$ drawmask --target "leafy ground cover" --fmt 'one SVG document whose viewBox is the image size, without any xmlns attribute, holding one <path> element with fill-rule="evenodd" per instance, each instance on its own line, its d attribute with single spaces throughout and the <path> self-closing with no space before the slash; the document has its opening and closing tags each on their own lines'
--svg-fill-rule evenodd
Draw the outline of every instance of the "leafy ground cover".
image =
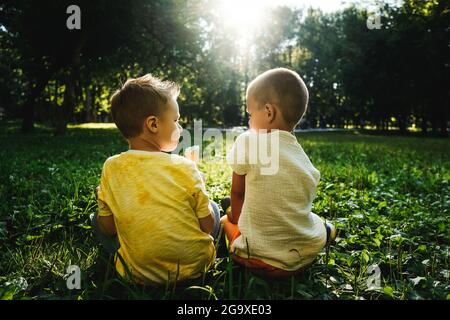
<svg viewBox="0 0 450 320">
<path fill-rule="evenodd" d="M 217 259 L 215 267 L 206 273 L 203 278 L 188 284 L 155 288 L 127 284 L 116 275 L 112 266 L 112 257 L 104 253 L 93 237 L 88 221 L 89 215 L 97 210 L 94 192 L 98 182 L 104 160 L 109 156 L 126 150 L 127 146 L 117 130 L 106 128 L 70 128 L 66 136 L 54 137 L 48 129 L 40 128 L 32 135 L 19 135 L 13 125 L 2 125 L 0 132 L 0 298 L 5 299 L 255 299 L 450 299 L 449 231 L 450 219 L 450 141 L 446 139 L 371 135 L 354 132 L 299 133 L 298 140 L 321 173 L 318 195 L 312 210 L 324 218 L 334 221 L 339 229 L 337 242 L 320 254 L 312 267 L 299 276 L 276 281 L 260 278 L 233 264 L 226 254 Z M 217 201 L 230 192 L 231 170 L 222 162 L 201 162 L 200 168 L 207 176 L 207 189 L 211 197 Z M 67 290 L 65 276 L 69 265 L 80 265 L 82 279 L 81 290 Z M 372 288 L 379 273 L 380 288 Z"/>
</svg>

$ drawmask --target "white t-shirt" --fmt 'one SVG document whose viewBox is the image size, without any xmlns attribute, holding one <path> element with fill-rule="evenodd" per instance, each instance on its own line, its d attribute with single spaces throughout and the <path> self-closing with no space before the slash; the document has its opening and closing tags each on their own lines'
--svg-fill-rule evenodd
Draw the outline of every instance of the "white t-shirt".
<svg viewBox="0 0 450 320">
<path fill-rule="evenodd" d="M 259 259 L 272 266 L 289 271 L 294 271 L 312 262 L 326 243 L 326 231 L 323 220 L 311 211 L 312 203 L 316 196 L 316 190 L 320 177 L 320 172 L 314 167 L 298 142 L 295 136 L 286 131 L 276 130 L 269 133 L 259 133 L 248 131 L 240 135 L 236 140 L 231 150 L 227 155 L 227 161 L 234 172 L 240 175 L 246 175 L 244 202 L 238 224 L 241 234 L 233 244 L 231 250 L 243 258 L 254 258 Z"/>
</svg>

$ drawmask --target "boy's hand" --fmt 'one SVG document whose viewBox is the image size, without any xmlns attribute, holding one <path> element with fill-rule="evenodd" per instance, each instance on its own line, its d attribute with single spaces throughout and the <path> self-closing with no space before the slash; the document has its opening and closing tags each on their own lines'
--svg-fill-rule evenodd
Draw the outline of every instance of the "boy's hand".
<svg viewBox="0 0 450 320">
<path fill-rule="evenodd" d="M 114 215 L 110 215 L 108 216 L 97 216 L 97 221 L 100 231 L 105 234 L 110 236 L 114 236 L 117 232 L 115 225 Z"/>
<path fill-rule="evenodd" d="M 184 156 L 197 164 L 198 164 L 200 158 L 199 151 L 199 147 L 198 145 L 194 145 L 185 149 L 185 151 Z"/>
<path fill-rule="evenodd" d="M 96 199 L 98 199 L 98 194 L 100 187 L 101 186 L 97 186 L 95 190 Z"/>
<path fill-rule="evenodd" d="M 233 222 L 233 218 L 231 208 L 231 206 L 226 209 L 226 213 L 228 220 L 229 221 L 234 224 L 237 224 L 237 222 L 235 223 Z"/>
<path fill-rule="evenodd" d="M 206 217 L 202 218 L 199 219 L 200 227 L 200 229 L 204 232 L 210 235 L 214 228 L 214 225 L 215 221 L 212 213 Z"/>
</svg>

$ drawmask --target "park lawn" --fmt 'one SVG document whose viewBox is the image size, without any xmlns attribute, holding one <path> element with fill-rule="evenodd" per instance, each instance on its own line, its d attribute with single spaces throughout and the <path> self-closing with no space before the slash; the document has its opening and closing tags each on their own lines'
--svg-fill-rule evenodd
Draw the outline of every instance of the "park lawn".
<svg viewBox="0 0 450 320">
<path fill-rule="evenodd" d="M 126 150 L 127 146 L 116 129 L 83 127 L 69 129 L 65 137 L 53 137 L 49 129 L 40 128 L 32 135 L 14 134 L 15 128 L 2 125 L 0 132 L 0 298 L 5 299 L 183 299 L 187 298 L 210 299 L 450 299 L 449 229 L 450 221 L 450 140 L 446 139 L 369 135 L 352 132 L 299 133 L 298 139 L 313 163 L 322 173 L 313 211 L 323 217 L 334 221 L 339 229 L 338 241 L 318 256 L 315 264 L 301 275 L 283 280 L 268 281 L 250 274 L 244 269 L 234 265 L 226 254 L 217 259 L 216 265 L 199 280 L 188 284 L 155 288 L 127 284 L 116 275 L 112 267 L 112 257 L 105 254 L 94 240 L 88 221 L 89 215 L 97 210 L 94 191 L 98 183 L 103 162 L 109 156 Z M 200 163 L 200 169 L 207 174 L 207 191 L 216 202 L 230 191 L 231 170 L 222 162 Z M 67 290 L 65 276 L 68 265 L 78 265 L 81 269 L 82 281 L 80 290 Z M 368 283 L 374 284 L 378 269 L 381 277 L 379 289 L 368 288 Z"/>
</svg>

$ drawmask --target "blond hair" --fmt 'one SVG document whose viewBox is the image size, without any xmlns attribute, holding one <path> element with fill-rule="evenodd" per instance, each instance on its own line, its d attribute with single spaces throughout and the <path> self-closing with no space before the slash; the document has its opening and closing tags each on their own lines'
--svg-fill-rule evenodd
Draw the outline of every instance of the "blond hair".
<svg viewBox="0 0 450 320">
<path fill-rule="evenodd" d="M 169 81 L 163 81 L 149 74 L 147 74 L 141 77 L 128 79 L 124 85 L 111 96 L 111 112 L 113 120 L 125 138 L 130 138 L 135 137 L 142 133 L 143 127 L 143 123 L 147 117 L 152 115 L 159 116 L 163 113 L 165 107 L 170 98 L 176 99 L 180 92 L 180 88 L 176 83 Z"/>
<path fill-rule="evenodd" d="M 299 75 L 294 71 L 284 68 L 275 68 L 262 73 L 253 80 L 248 87 L 247 93 L 252 95 L 255 100 L 261 107 L 268 103 L 274 104 L 279 107 L 283 118 L 288 125 L 294 127 L 301 119 L 306 111 L 309 97 L 307 87 Z"/>
</svg>

